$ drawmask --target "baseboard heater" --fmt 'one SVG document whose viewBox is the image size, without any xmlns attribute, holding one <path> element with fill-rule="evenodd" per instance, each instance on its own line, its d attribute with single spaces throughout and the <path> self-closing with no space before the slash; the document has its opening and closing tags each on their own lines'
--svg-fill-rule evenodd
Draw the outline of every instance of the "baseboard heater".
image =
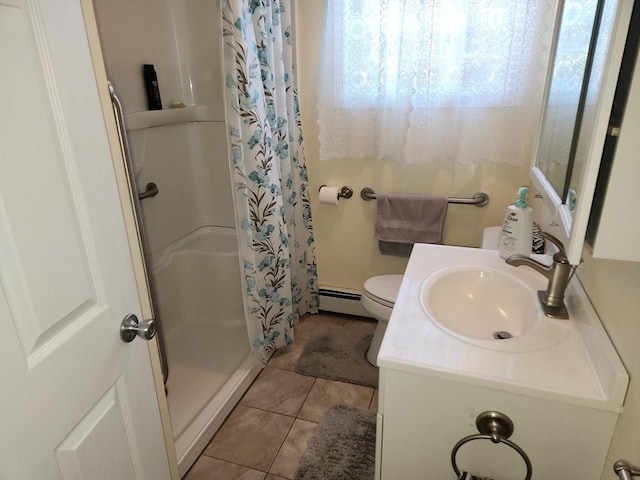
<svg viewBox="0 0 640 480">
<path fill-rule="evenodd" d="M 358 291 L 334 287 L 326 287 L 320 286 L 319 290 L 320 302 L 320 310 L 337 313 L 369 317 L 370 316 L 361 305 L 360 300 L 361 293 Z"/>
</svg>

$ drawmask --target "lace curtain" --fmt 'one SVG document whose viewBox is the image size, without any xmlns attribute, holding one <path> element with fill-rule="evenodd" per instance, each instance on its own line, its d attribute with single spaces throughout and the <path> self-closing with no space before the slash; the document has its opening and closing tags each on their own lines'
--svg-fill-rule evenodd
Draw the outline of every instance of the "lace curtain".
<svg viewBox="0 0 640 480">
<path fill-rule="evenodd" d="M 532 141 L 538 124 L 555 11 L 554 2 L 547 0 L 329 0 L 324 36 L 319 96 L 320 160 L 371 157 L 402 164 L 446 162 L 473 164 L 485 161 L 522 165 L 528 160 Z"/>
</svg>

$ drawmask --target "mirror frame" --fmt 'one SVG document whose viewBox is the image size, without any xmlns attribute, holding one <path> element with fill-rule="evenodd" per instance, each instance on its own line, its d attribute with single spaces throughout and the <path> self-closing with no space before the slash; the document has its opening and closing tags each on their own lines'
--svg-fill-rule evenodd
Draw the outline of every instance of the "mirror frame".
<svg viewBox="0 0 640 480">
<path fill-rule="evenodd" d="M 571 264 L 577 265 L 581 262 L 585 236 L 606 135 L 629 24 L 634 0 L 604 0 L 617 1 L 615 18 L 612 29 L 612 35 L 607 52 L 600 92 L 594 105 L 595 113 L 590 136 L 581 135 L 578 140 L 580 144 L 585 143 L 584 148 L 575 147 L 577 151 L 584 152 L 580 161 L 585 163 L 579 179 L 571 177 L 571 182 L 578 193 L 578 200 L 575 210 L 570 210 L 565 198 L 561 198 L 536 164 L 538 146 L 542 129 L 543 116 L 541 116 L 531 163 L 530 178 L 544 205 L 546 212 L 541 212 L 539 220 L 541 228 L 559 238 L 564 244 L 568 259 Z M 548 97 L 548 90 L 552 69 L 547 76 L 547 86 L 545 92 L 545 105 Z M 584 130 L 587 119 L 583 119 L 579 129 Z M 556 18 L 556 29 L 559 23 L 559 18 Z"/>
<path fill-rule="evenodd" d="M 548 131 L 546 124 L 549 119 L 547 117 L 550 106 L 549 101 L 553 89 L 558 58 L 558 48 L 562 38 L 565 19 L 565 7 L 568 0 L 558 0 L 555 14 L 553 31 L 548 62 L 543 96 L 544 100 L 540 114 L 541 118 L 537 134 L 537 139 L 534 158 L 536 159 L 535 165 L 553 186 L 556 193 L 561 199 L 565 199 L 568 191 L 574 162 L 577 144 L 576 140 L 580 133 L 580 125 L 584 111 L 597 38 L 604 8 L 605 0 L 597 0 L 586 53 L 585 64 L 582 73 L 581 85 L 572 121 L 569 148 L 563 173 L 563 177 L 551 179 L 548 175 L 548 163 L 551 159 L 546 156 L 541 160 L 540 155 L 540 146 Z"/>
</svg>

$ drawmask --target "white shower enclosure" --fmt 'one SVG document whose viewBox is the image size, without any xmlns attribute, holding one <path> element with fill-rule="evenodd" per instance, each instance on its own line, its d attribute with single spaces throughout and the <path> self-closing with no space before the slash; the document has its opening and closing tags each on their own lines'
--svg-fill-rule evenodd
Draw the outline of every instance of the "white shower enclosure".
<svg viewBox="0 0 640 480">
<path fill-rule="evenodd" d="M 172 426 L 181 476 L 187 471 L 261 368 L 251 356 L 244 313 L 228 155 L 223 97 L 221 13 L 217 0 L 93 0 L 107 72 L 124 105 L 129 140 L 133 153 L 135 181 L 139 192 L 143 192 L 150 182 L 158 187 L 158 195 L 140 200 L 147 233 L 151 268 L 157 291 L 157 309 L 163 329 L 169 373 L 166 385 Z M 153 64 L 157 75 L 163 110 L 148 110 L 143 75 L 143 64 Z"/>
</svg>

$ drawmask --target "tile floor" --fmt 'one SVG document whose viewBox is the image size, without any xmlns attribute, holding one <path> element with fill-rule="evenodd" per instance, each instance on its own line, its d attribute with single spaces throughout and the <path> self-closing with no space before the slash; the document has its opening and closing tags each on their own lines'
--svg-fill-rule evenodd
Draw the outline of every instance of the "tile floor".
<svg viewBox="0 0 640 480">
<path fill-rule="evenodd" d="M 295 364 L 313 331 L 318 325 L 327 323 L 343 325 L 347 322 L 364 320 L 328 314 L 305 316 L 295 330 L 296 343 L 275 353 L 267 366 L 257 378 L 186 476 L 184 480 L 272 480 L 293 479 L 299 460 L 303 454 L 322 414 L 327 407 L 334 404 L 343 404 L 377 411 L 378 391 L 373 388 L 301 375 L 293 371 Z"/>
</svg>

